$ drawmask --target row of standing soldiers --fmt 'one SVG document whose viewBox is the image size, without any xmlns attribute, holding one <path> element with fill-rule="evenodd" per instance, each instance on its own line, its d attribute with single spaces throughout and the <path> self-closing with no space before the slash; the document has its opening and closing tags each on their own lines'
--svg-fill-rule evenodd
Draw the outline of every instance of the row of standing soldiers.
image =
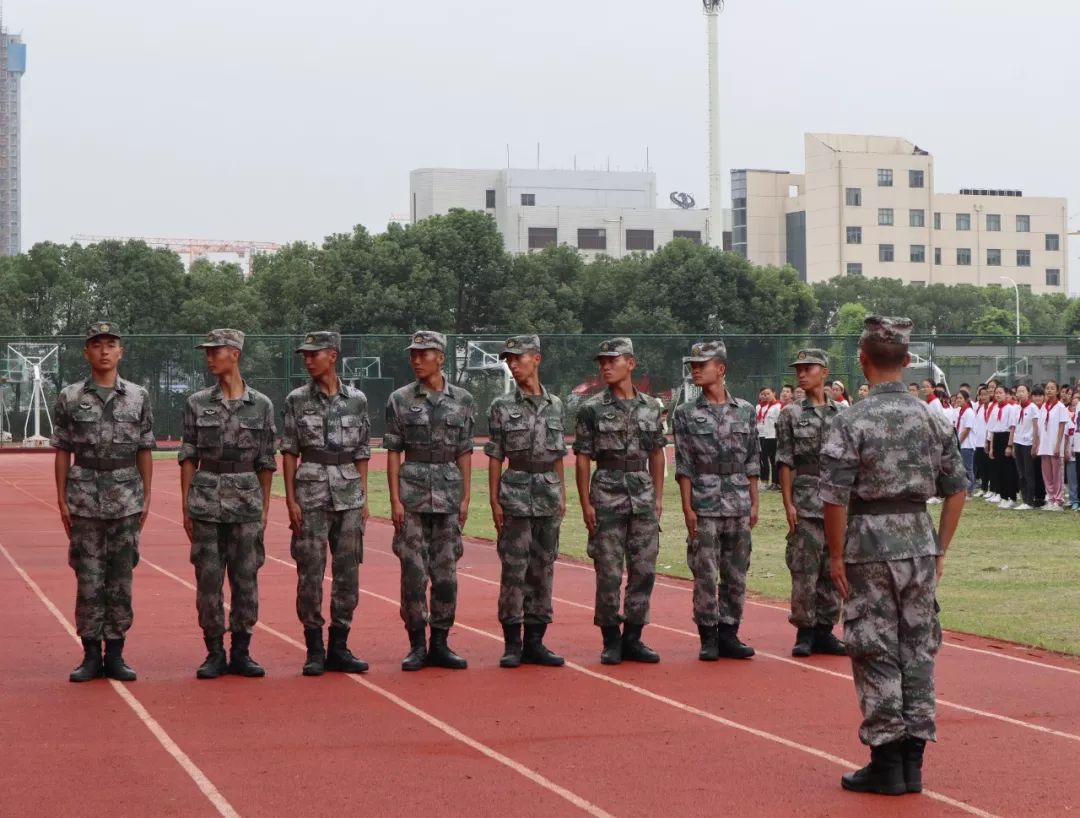
<svg viewBox="0 0 1080 818">
<path fill-rule="evenodd" d="M 823 389 L 829 362 L 824 350 L 803 349 L 791 364 L 807 397 L 780 415 L 777 454 L 789 531 L 786 559 L 792 575 L 791 622 L 797 629 L 793 655 L 850 653 L 864 721 L 859 735 L 872 749 L 871 765 L 843 778 L 845 788 L 896 793 L 920 790 L 922 748 L 933 736 L 933 660 L 941 639 L 934 588 L 963 503 L 964 471 L 954 435 L 899 383 L 912 327 L 907 319 L 868 318 L 859 356 L 873 389 L 870 399 L 842 415 Z M 56 402 L 57 496 L 78 581 L 76 617 L 85 657 L 71 679 L 136 679 L 121 653 L 131 620 L 131 578 L 151 495 L 152 414 L 145 390 L 115 375 L 123 351 L 115 325 L 98 321 L 88 329 L 86 349 L 92 377 L 65 388 Z M 258 615 L 257 573 L 262 564 L 277 440 L 271 401 L 245 384 L 238 369 L 245 335 L 220 328 L 200 344 L 217 384 L 188 398 L 180 453 L 182 508 L 197 582 L 196 605 L 208 652 L 197 677 L 265 674 L 248 650 Z M 340 335 L 313 331 L 298 349 L 313 380 L 287 396 L 280 446 L 298 587 L 296 606 L 308 649 L 302 673 L 365 672 L 369 666 L 350 652 L 347 641 L 359 595 L 370 449 L 367 398 L 336 375 Z M 475 405 L 472 396 L 443 376 L 446 339 L 439 332 L 417 331 L 408 349 L 416 381 L 392 393 L 387 403 L 385 437 L 394 551 L 401 563 L 401 613 L 411 644 L 402 669 L 468 666 L 447 642 L 456 613 L 458 561 L 470 502 Z M 602 664 L 660 661 L 644 640 L 658 553 L 665 467 L 662 405 L 633 387 L 634 353 L 630 338 L 602 342 L 596 356 L 604 389 L 581 405 L 574 431 L 575 476 L 596 577 L 594 620 L 603 635 Z M 672 412 L 676 473 L 687 531 L 687 562 L 694 576 L 693 614 L 701 639 L 700 659 L 749 658 L 755 651 L 739 639 L 758 501 L 759 451 L 752 406 L 726 390 L 727 355 L 723 341 L 695 344 L 687 360 L 701 395 Z M 540 383 L 541 341 L 526 334 L 508 339 L 501 353 L 517 385 L 490 406 L 489 486 L 502 570 L 498 608 L 506 645 L 500 666 L 565 664 L 543 641 L 552 617 L 553 576 L 565 503 L 563 404 Z M 322 584 L 329 549 L 332 574 L 329 643 L 323 643 Z M 937 538 L 924 503 L 931 496 L 947 497 Z M 843 600 L 847 647 L 833 635 Z M 232 607 L 226 627 L 223 589 L 228 576 Z M 231 655 L 224 653 L 225 630 L 232 634 Z"/>
</svg>

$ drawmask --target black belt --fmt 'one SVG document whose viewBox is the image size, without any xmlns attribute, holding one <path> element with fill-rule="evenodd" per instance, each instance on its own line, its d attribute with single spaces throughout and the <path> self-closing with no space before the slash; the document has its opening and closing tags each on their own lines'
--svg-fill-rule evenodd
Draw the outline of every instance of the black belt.
<svg viewBox="0 0 1080 818">
<path fill-rule="evenodd" d="M 411 462 L 434 464 L 438 464 L 455 463 L 459 455 L 455 452 L 444 450 L 438 451 L 406 451 L 405 456 L 406 462 Z"/>
<path fill-rule="evenodd" d="M 695 464 L 694 469 L 695 473 L 702 475 L 722 475 L 745 474 L 746 470 L 745 464 L 733 463 L 706 463 L 702 464 Z"/>
<path fill-rule="evenodd" d="M 199 463 L 199 471 L 203 471 L 211 473 L 222 474 L 251 473 L 256 471 L 254 464 L 228 460 L 214 460 L 202 459 Z"/>
<path fill-rule="evenodd" d="M 74 464 L 79 467 L 102 471 L 112 471 L 124 468 L 133 467 L 136 465 L 136 458 L 132 457 L 122 458 L 100 458 L 76 454 L 74 460 Z"/>
<path fill-rule="evenodd" d="M 512 457 L 509 460 L 509 469 L 532 474 L 539 474 L 553 471 L 557 461 L 541 461 L 525 459 L 519 459 Z"/>
<path fill-rule="evenodd" d="M 848 513 L 852 516 L 873 516 L 893 514 L 925 513 L 927 509 L 926 501 L 921 501 L 898 499 L 885 499 L 868 501 L 853 497 L 849 503 Z"/>
<path fill-rule="evenodd" d="M 320 449 L 305 448 L 301 450 L 301 454 L 303 462 L 309 462 L 324 465 L 343 465 L 355 462 L 356 458 L 351 452 L 333 452 Z"/>
<path fill-rule="evenodd" d="M 643 458 L 636 458 L 605 456 L 597 457 L 597 468 L 601 470 L 618 470 L 630 472 L 643 471 L 646 469 L 647 460 Z"/>
<path fill-rule="evenodd" d="M 795 470 L 797 476 L 812 476 L 817 477 L 820 473 L 820 465 L 818 462 L 798 464 Z"/>
</svg>

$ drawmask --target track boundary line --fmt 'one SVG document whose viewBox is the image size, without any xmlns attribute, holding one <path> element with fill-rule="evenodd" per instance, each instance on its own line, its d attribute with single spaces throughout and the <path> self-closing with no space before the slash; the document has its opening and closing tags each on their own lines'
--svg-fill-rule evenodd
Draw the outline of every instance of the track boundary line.
<svg viewBox="0 0 1080 818">
<path fill-rule="evenodd" d="M 121 682 L 109 680 L 110 686 L 128 706 L 164 749 L 179 765 L 191 779 L 201 793 L 223 818 L 240 818 L 238 813 L 207 776 L 176 743 L 139 700 Z M 0 551 L 26 585 L 60 624 L 68 635 L 77 643 L 81 642 L 74 627 L 34 580 L 19 564 L 4 545 L 0 542 Z"/>
</svg>

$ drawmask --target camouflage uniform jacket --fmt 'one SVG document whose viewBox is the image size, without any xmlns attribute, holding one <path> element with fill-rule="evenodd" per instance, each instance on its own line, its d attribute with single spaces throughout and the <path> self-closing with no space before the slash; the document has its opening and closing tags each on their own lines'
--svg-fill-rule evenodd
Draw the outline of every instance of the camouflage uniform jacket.
<svg viewBox="0 0 1080 818">
<path fill-rule="evenodd" d="M 661 419 L 662 406 L 660 402 L 635 390 L 635 397 L 625 402 L 626 408 L 618 402 L 610 388 L 605 388 L 602 392 L 586 400 L 578 410 L 573 451 L 599 461 L 602 457 L 643 458 L 647 460 L 650 453 L 664 448 L 666 440 Z M 598 468 L 593 474 L 590 489 L 590 501 L 597 511 L 617 515 L 655 515 L 655 490 L 646 465 L 641 471 L 627 471 Z"/>
<path fill-rule="evenodd" d="M 760 445 L 756 430 L 754 408 L 750 403 L 735 397 L 728 390 L 726 402 L 719 404 L 710 403 L 702 392 L 693 403 L 684 403 L 675 409 L 672 420 L 676 451 L 676 476 L 691 479 L 691 506 L 698 515 L 713 517 L 747 517 L 751 510 L 749 479 L 760 475 L 759 449 Z M 700 473 L 706 467 L 717 466 L 730 473 Z"/>
<path fill-rule="evenodd" d="M 386 428 L 382 444 L 389 452 L 405 452 L 406 460 L 401 467 L 399 487 L 401 503 L 412 513 L 458 514 L 463 492 L 462 476 L 454 458 L 472 453 L 475 418 L 475 403 L 471 394 L 445 380 L 444 391 L 429 393 L 418 380 L 393 392 L 388 399 L 386 410 Z M 430 455 L 450 457 L 448 463 L 427 463 L 408 459 L 412 453 L 422 456 Z"/>
<path fill-rule="evenodd" d="M 117 377 L 113 394 L 104 403 L 96 391 L 91 378 L 65 386 L 58 396 L 53 415 L 53 432 L 50 442 L 52 447 L 79 455 L 100 458 L 134 458 L 139 450 L 157 448 L 153 430 L 153 417 L 148 394 L 141 386 Z M 133 466 L 106 472 L 72 465 L 68 474 L 66 498 L 71 515 L 99 519 L 118 519 L 143 512 L 144 489 L 139 471 Z"/>
<path fill-rule="evenodd" d="M 892 382 L 874 385 L 868 397 L 833 418 L 821 450 L 819 488 L 822 502 L 847 507 L 853 495 L 865 501 L 884 500 L 924 501 L 936 495 L 947 496 L 967 490 L 966 474 L 955 434 L 947 418 L 933 412 L 924 402 L 910 395 L 904 383 Z M 930 516 L 924 512 L 849 516 L 844 558 L 849 563 L 890 561 L 941 554 Z"/>
<path fill-rule="evenodd" d="M 830 397 L 826 397 L 826 404 L 815 407 L 808 397 L 801 402 L 793 402 L 783 409 L 777 423 L 777 448 L 776 461 L 794 470 L 792 497 L 799 516 L 813 518 L 823 518 L 823 507 L 818 490 L 819 460 L 821 447 L 831 422 L 839 411 L 839 407 Z"/>
<path fill-rule="evenodd" d="M 198 391 L 189 397 L 184 408 L 182 442 L 178 457 L 179 462 L 209 460 L 235 460 L 252 466 L 255 471 L 275 471 L 276 429 L 274 423 L 272 403 L 268 398 L 245 384 L 245 390 L 237 408 L 231 408 L 223 398 L 220 385 Z M 255 472 L 219 474 L 200 470 L 193 477 L 187 501 L 191 518 L 212 522 L 229 523 L 261 521 L 262 517 L 263 494 Z"/>
<path fill-rule="evenodd" d="M 363 392 L 338 381 L 338 392 L 333 397 L 323 393 L 315 381 L 293 391 L 285 398 L 284 423 L 280 449 L 284 453 L 301 456 L 303 450 L 314 449 L 335 453 L 349 453 L 354 462 L 337 465 L 328 465 L 302 460 L 295 475 L 296 499 L 302 509 L 326 508 L 338 511 L 361 508 L 365 502 L 360 476 L 354 461 L 370 460 L 370 423 L 366 396 Z"/>
<path fill-rule="evenodd" d="M 489 416 L 490 438 L 483 449 L 488 456 L 500 461 L 508 458 L 547 462 L 560 461 L 567 453 L 563 425 L 561 400 L 542 387 L 542 393 L 538 407 L 518 389 L 511 393 L 497 397 L 491 404 Z M 554 469 L 536 474 L 515 470 L 512 465 L 501 474 L 499 501 L 505 514 L 513 516 L 547 517 L 558 514 L 561 502 L 561 487 L 559 478 Z"/>
</svg>

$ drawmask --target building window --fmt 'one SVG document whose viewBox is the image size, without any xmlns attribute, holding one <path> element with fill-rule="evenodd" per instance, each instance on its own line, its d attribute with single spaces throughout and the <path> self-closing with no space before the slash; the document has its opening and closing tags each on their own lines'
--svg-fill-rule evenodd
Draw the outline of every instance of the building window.
<svg viewBox="0 0 1080 818">
<path fill-rule="evenodd" d="M 894 212 L 892 208 L 878 208 L 878 222 L 879 226 L 892 226 L 894 222 Z"/>
<path fill-rule="evenodd" d="M 915 263 L 925 263 L 926 258 L 925 249 L 925 245 L 910 245 L 910 262 Z"/>
<path fill-rule="evenodd" d="M 934 230 L 941 230 L 941 212 L 934 212 Z"/>
<path fill-rule="evenodd" d="M 529 193 L 522 193 L 521 196 L 521 206 L 535 206 L 536 202 L 535 194 Z"/>
<path fill-rule="evenodd" d="M 986 230 L 989 232 L 1001 232 L 1001 218 L 1000 214 L 986 214 Z"/>
<path fill-rule="evenodd" d="M 854 188 L 848 187 L 845 192 L 846 206 L 861 206 L 861 188 Z"/>
<path fill-rule="evenodd" d="M 879 262 L 894 262 L 894 244 L 879 244 Z"/>
<path fill-rule="evenodd" d="M 940 247 L 936 247 L 934 250 L 934 265 L 941 265 L 942 261 L 942 251 Z"/>
<path fill-rule="evenodd" d="M 650 251 L 654 249 L 654 230 L 628 229 L 626 232 L 626 249 L 631 251 L 642 250 Z"/>
<path fill-rule="evenodd" d="M 1047 233 L 1045 237 L 1045 247 L 1046 251 L 1060 251 L 1060 242 L 1058 234 L 1051 234 Z"/>
<path fill-rule="evenodd" d="M 880 187 L 893 187 L 893 171 L 890 169 L 878 169 L 877 173 L 878 185 Z"/>
<path fill-rule="evenodd" d="M 857 226 L 849 226 L 846 228 L 847 244 L 862 244 L 862 234 L 861 227 Z"/>
<path fill-rule="evenodd" d="M 924 188 L 925 175 L 923 170 L 909 170 L 909 188 Z"/>
<path fill-rule="evenodd" d="M 557 228 L 534 227 L 530 227 L 528 231 L 528 249 L 540 249 L 557 244 Z"/>
<path fill-rule="evenodd" d="M 970 214 L 962 213 L 958 213 L 955 218 L 956 220 L 956 231 L 970 231 L 971 227 L 971 218 Z"/>
<path fill-rule="evenodd" d="M 606 229 L 589 229 L 578 229 L 577 233 L 578 237 L 578 248 L 585 250 L 606 250 Z"/>
<path fill-rule="evenodd" d="M 925 211 L 922 209 L 911 209 L 909 212 L 909 227 L 925 227 Z"/>
<path fill-rule="evenodd" d="M 1060 286 L 1060 269 L 1046 269 L 1046 275 L 1045 282 L 1047 286 Z"/>
<path fill-rule="evenodd" d="M 847 263 L 846 267 L 847 275 L 852 276 L 863 276 L 863 265 L 860 263 Z"/>
<path fill-rule="evenodd" d="M 960 266 L 971 266 L 971 252 L 970 248 L 958 248 L 956 252 L 956 263 Z"/>
<path fill-rule="evenodd" d="M 496 191 L 492 189 L 485 190 L 486 200 L 485 208 L 489 209 L 494 209 L 496 206 Z"/>
<path fill-rule="evenodd" d="M 1021 249 L 1016 251 L 1016 266 L 1021 267 L 1031 267 L 1031 250 Z"/>
<path fill-rule="evenodd" d="M 689 240 L 695 244 L 700 245 L 702 242 L 701 235 L 701 231 L 693 230 L 673 230 L 673 238 L 677 239 L 681 238 Z"/>
<path fill-rule="evenodd" d="M 1002 253 L 1000 249 L 987 249 L 987 266 L 1001 266 L 1002 262 Z"/>
<path fill-rule="evenodd" d="M 1016 215 L 1016 232 L 1030 232 L 1030 215 Z"/>
</svg>

